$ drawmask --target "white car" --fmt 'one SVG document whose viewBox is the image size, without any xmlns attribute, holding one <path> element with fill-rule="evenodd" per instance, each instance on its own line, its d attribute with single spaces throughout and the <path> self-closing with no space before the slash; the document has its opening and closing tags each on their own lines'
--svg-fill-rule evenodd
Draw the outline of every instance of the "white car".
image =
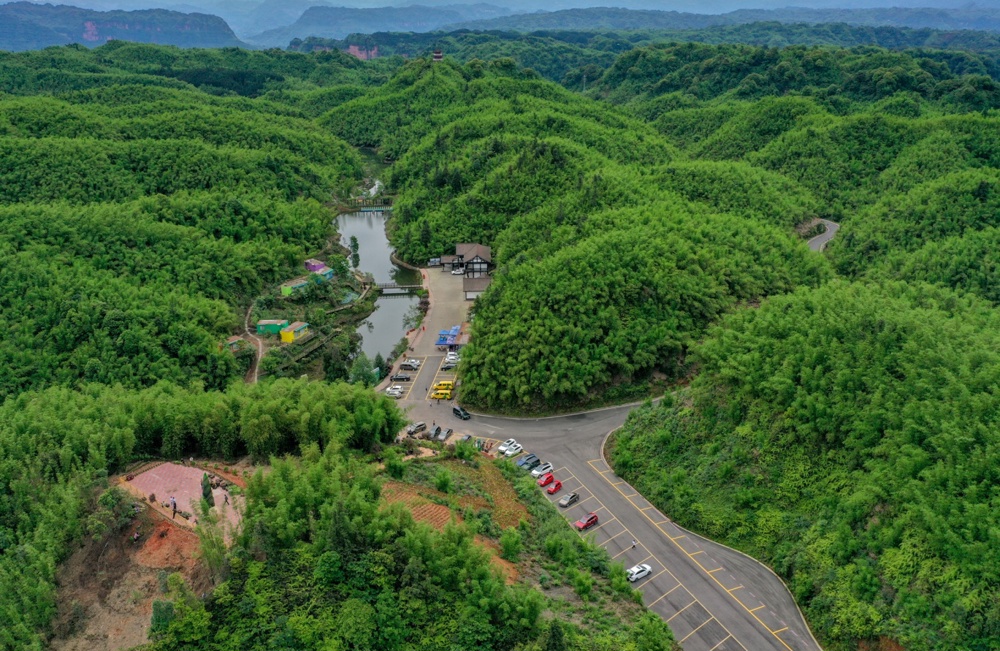
<svg viewBox="0 0 1000 651">
<path fill-rule="evenodd" d="M 541 477 L 545 473 L 553 471 L 553 465 L 548 462 L 544 462 L 533 470 L 531 472 L 531 476 L 535 478 Z"/>
<path fill-rule="evenodd" d="M 651 567 L 647 564 L 640 564 L 628 569 L 626 572 L 627 577 L 630 582 L 634 582 L 651 575 Z"/>
<path fill-rule="evenodd" d="M 466 271 L 462 268 L 454 268 L 451 272 L 452 275 L 464 275 Z"/>
<path fill-rule="evenodd" d="M 522 452 L 523 448 L 521 445 L 515 442 L 506 449 L 505 456 L 508 457 L 513 457 Z"/>
<path fill-rule="evenodd" d="M 410 366 L 414 366 L 419 367 L 421 364 L 421 360 L 411 358 L 406 360 L 403 363 Z"/>
<path fill-rule="evenodd" d="M 497 449 L 499 453 L 504 453 L 512 445 L 517 444 L 516 439 L 510 438 L 500 444 Z"/>
</svg>

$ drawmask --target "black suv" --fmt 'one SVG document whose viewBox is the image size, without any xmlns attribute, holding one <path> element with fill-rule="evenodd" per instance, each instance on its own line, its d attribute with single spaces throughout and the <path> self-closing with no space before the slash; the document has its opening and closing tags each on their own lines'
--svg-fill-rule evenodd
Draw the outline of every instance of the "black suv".
<svg viewBox="0 0 1000 651">
<path fill-rule="evenodd" d="M 411 381 L 411 376 L 407 374 L 403 373 L 398 373 L 393 375 L 388 378 L 392 381 L 397 382 L 406 382 Z"/>
<path fill-rule="evenodd" d="M 470 420 L 471 416 L 463 407 L 459 406 L 453 406 L 453 414 L 463 420 Z"/>
</svg>

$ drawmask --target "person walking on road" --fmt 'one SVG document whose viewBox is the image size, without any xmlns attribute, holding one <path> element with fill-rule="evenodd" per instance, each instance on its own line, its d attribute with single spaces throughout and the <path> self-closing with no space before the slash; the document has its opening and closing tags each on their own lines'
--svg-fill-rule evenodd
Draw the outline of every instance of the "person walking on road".
<svg viewBox="0 0 1000 651">
<path fill-rule="evenodd" d="M 634 538 L 632 541 L 632 549 L 635 549 L 637 545 L 637 542 Z"/>
</svg>

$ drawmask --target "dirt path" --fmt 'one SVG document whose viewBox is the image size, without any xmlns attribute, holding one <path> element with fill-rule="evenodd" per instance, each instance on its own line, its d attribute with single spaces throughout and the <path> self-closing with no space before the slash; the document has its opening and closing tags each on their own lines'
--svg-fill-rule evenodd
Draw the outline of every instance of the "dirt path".
<svg viewBox="0 0 1000 651">
<path fill-rule="evenodd" d="M 245 381 L 252 384 L 257 383 L 259 376 L 259 365 L 264 353 L 264 348 L 262 340 L 253 333 L 250 328 L 250 321 L 253 307 L 253 303 L 251 303 L 246 313 L 245 320 L 245 331 L 248 338 L 253 342 L 257 349 L 257 353 L 251 366 L 246 375 Z"/>
</svg>

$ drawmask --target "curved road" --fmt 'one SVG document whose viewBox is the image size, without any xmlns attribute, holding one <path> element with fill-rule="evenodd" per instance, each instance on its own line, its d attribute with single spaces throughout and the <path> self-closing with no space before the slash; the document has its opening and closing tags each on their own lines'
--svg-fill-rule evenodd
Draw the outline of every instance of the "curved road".
<svg viewBox="0 0 1000 651">
<path fill-rule="evenodd" d="M 443 356 L 424 356 L 422 367 L 408 389 L 416 395 L 403 401 L 410 419 L 454 428 L 457 433 L 467 433 L 497 441 L 513 438 L 556 468 L 554 475 L 565 484 L 562 492 L 549 498 L 553 503 L 570 491 L 580 492 L 580 502 L 562 512 L 571 522 L 594 510 L 599 515 L 600 525 L 586 533 L 626 567 L 641 563 L 650 564 L 653 574 L 635 584 L 643 593 L 646 606 L 666 619 L 685 651 L 816 651 L 820 649 L 784 584 L 769 569 L 753 559 L 680 528 L 612 472 L 603 457 L 603 444 L 608 433 L 622 425 L 633 406 L 624 406 L 573 415 L 539 419 L 519 419 L 479 416 L 463 422 L 451 414 L 451 403 L 431 404 L 424 399 L 422 388 L 442 376 L 438 370 Z"/>
<path fill-rule="evenodd" d="M 417 336 L 409 354 L 422 362 L 410 381 L 405 383 L 401 407 L 407 410 L 409 419 L 456 429 L 455 436 L 466 433 L 498 442 L 515 437 L 526 450 L 555 465 L 555 477 L 564 483 L 563 492 L 548 498 L 554 502 L 572 490 L 580 494 L 580 502 L 561 512 L 572 522 L 592 511 L 597 513 L 601 523 L 585 533 L 627 567 L 641 563 L 650 564 L 653 573 L 637 583 L 647 607 L 667 621 L 685 651 L 821 651 L 785 585 L 772 571 L 758 561 L 679 527 L 612 471 L 603 456 L 603 446 L 608 434 L 623 424 L 634 404 L 578 414 L 538 419 L 524 419 L 478 416 L 464 422 L 452 414 L 452 403 L 428 400 L 431 388 L 436 381 L 454 379 L 454 372 L 440 371 L 444 359 L 429 336 Z M 423 274 L 434 303 L 425 325 L 431 334 L 463 320 L 470 304 L 462 300 L 460 279 L 430 271 Z M 827 231 L 807 242 L 811 249 L 821 251 L 838 230 L 840 225 L 823 219 Z"/>
<path fill-rule="evenodd" d="M 826 228 L 824 232 L 808 240 L 807 244 L 812 251 L 823 251 L 829 241 L 833 239 L 837 232 L 840 228 L 840 224 L 824 219 L 819 220 Z"/>
</svg>

